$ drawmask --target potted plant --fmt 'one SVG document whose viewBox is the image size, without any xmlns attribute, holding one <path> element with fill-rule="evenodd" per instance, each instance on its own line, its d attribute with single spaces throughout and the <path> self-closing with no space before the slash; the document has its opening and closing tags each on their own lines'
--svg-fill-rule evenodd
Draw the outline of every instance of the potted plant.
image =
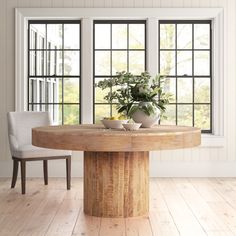
<svg viewBox="0 0 236 236">
<path fill-rule="evenodd" d="M 157 122 L 160 116 L 164 113 L 165 109 L 165 105 L 169 103 L 170 94 L 164 93 L 163 90 L 165 78 L 159 75 L 154 78 L 152 78 L 148 72 L 142 72 L 139 76 L 135 76 L 128 72 L 122 71 L 124 72 L 118 72 L 116 77 L 100 81 L 96 86 L 97 86 L 103 89 L 110 88 L 110 92 L 103 98 L 110 102 L 117 102 L 118 113 L 129 118 L 132 118 L 135 122 L 142 123 L 142 127 L 150 127 Z"/>
</svg>

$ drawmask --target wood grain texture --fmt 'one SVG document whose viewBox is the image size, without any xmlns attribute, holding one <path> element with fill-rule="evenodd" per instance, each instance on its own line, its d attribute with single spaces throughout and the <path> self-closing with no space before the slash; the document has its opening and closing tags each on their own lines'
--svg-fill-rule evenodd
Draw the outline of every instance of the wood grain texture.
<svg viewBox="0 0 236 236">
<path fill-rule="evenodd" d="M 84 156 L 84 212 L 90 216 L 107 217 L 127 217 L 142 216 L 148 214 L 149 202 L 149 150 L 171 149 L 191 147 L 200 144 L 201 136 L 201 132 L 198 128 L 175 126 L 156 126 L 152 128 L 135 131 L 114 130 L 106 129 L 100 125 L 76 125 L 72 126 L 53 126 L 41 127 L 32 129 L 32 141 L 33 145 L 42 147 L 85 151 Z"/>
<path fill-rule="evenodd" d="M 166 178 L 154 178 L 150 179 L 150 211 L 149 216 L 145 217 L 124 218 L 102 218 L 85 215 L 83 211 L 82 193 L 83 179 L 79 178 L 72 178 L 72 191 L 66 191 L 64 187 L 65 183 L 64 178 L 50 178 L 50 188 L 44 185 L 42 179 L 35 178 L 28 180 L 29 190 L 26 195 L 22 196 L 19 187 L 14 189 L 9 188 L 11 179 L 0 178 L 0 235 L 11 235 L 30 236 L 34 235 L 77 236 L 87 235 L 88 236 L 131 236 L 174 236 L 185 235 L 190 236 L 194 235 L 215 236 L 231 236 L 236 235 L 236 210 L 235 205 L 236 183 L 236 178 L 215 179 L 199 178 L 182 178 L 178 179 Z M 196 224 L 203 228 L 202 233 L 196 230 Z M 212 222 L 220 220 L 220 225 Z"/>
<path fill-rule="evenodd" d="M 201 132 L 199 128 L 180 126 L 155 126 L 151 128 L 143 128 L 136 131 L 114 130 L 106 129 L 101 125 L 66 125 L 62 126 L 53 126 L 33 128 L 32 131 L 32 141 L 33 145 L 46 148 L 89 151 L 104 151 L 113 152 L 120 151 L 124 152 L 128 151 L 143 151 L 173 149 L 194 147 L 200 145 L 201 141 Z"/>
<path fill-rule="evenodd" d="M 84 159 L 84 211 L 87 215 L 102 217 L 130 217 L 147 215 L 149 210 L 149 152 L 85 152 Z"/>
</svg>

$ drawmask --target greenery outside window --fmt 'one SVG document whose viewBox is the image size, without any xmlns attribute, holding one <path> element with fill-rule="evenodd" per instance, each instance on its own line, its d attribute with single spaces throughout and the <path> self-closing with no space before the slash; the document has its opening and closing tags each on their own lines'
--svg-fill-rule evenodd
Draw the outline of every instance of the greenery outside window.
<svg viewBox="0 0 236 236">
<path fill-rule="evenodd" d="M 211 20 L 159 20 L 159 65 L 158 67 L 161 74 L 167 77 L 168 84 L 166 90 L 175 95 L 171 103 L 167 106 L 166 115 L 167 119 L 161 121 L 161 124 L 183 125 L 201 127 L 203 132 L 208 133 L 212 133 L 212 45 Z"/>
<path fill-rule="evenodd" d="M 94 20 L 93 36 L 93 43 L 94 53 L 93 62 L 94 84 L 97 83 L 105 78 L 111 78 L 115 76 L 117 72 L 125 71 L 130 72 L 135 75 L 137 75 L 146 70 L 146 21 L 142 20 Z M 100 123 L 100 119 L 104 117 L 115 116 L 117 115 L 116 107 L 116 103 L 109 103 L 105 100 L 103 98 L 108 91 L 97 87 L 94 90 L 94 123 Z"/>
<path fill-rule="evenodd" d="M 53 122 L 59 124 L 80 124 L 80 94 L 81 68 L 80 64 L 81 58 L 81 48 L 80 41 L 81 33 L 80 20 L 30 20 L 28 24 L 28 111 L 49 111 L 51 115 Z"/>
</svg>

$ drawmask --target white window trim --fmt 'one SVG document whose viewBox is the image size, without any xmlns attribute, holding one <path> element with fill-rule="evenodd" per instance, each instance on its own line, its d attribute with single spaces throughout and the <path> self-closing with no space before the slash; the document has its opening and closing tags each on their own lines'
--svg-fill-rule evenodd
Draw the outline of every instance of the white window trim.
<svg viewBox="0 0 236 236">
<path fill-rule="evenodd" d="M 93 89 L 92 56 L 93 52 L 92 43 L 92 28 L 94 19 L 143 19 L 147 20 L 147 29 L 151 28 L 153 30 L 147 30 L 147 70 L 154 76 L 158 71 L 157 67 L 158 63 L 157 50 L 157 28 L 158 20 L 167 19 L 182 20 L 180 19 L 191 20 L 200 20 L 211 19 L 214 30 L 213 39 L 213 82 L 213 134 L 202 134 L 202 147 L 223 147 L 225 144 L 226 129 L 225 120 L 225 104 L 226 100 L 224 97 L 225 92 L 224 81 L 227 77 L 227 73 L 224 69 L 226 62 L 224 48 L 224 19 L 223 8 L 16 8 L 15 13 L 15 105 L 15 111 L 22 111 L 27 110 L 27 39 L 27 34 L 28 20 L 33 19 L 81 19 L 82 23 L 82 59 L 81 68 L 82 72 L 81 76 L 82 80 L 81 109 L 81 123 L 92 123 L 93 119 L 92 115 L 93 105 Z M 156 47 L 150 50 L 150 45 L 156 45 Z"/>
</svg>

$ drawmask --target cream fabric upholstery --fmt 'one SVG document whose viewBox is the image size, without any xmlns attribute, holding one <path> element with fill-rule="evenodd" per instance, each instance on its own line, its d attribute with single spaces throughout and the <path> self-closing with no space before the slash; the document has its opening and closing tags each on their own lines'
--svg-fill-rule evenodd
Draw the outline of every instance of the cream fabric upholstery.
<svg viewBox="0 0 236 236">
<path fill-rule="evenodd" d="M 10 112 L 7 114 L 8 124 L 8 131 L 10 147 L 11 153 L 13 157 L 22 158 L 52 157 L 65 156 L 71 155 L 71 151 L 59 150 L 41 148 L 33 146 L 31 141 L 32 137 L 32 128 L 42 126 L 46 126 L 51 124 L 49 114 L 48 112 Z"/>
</svg>

